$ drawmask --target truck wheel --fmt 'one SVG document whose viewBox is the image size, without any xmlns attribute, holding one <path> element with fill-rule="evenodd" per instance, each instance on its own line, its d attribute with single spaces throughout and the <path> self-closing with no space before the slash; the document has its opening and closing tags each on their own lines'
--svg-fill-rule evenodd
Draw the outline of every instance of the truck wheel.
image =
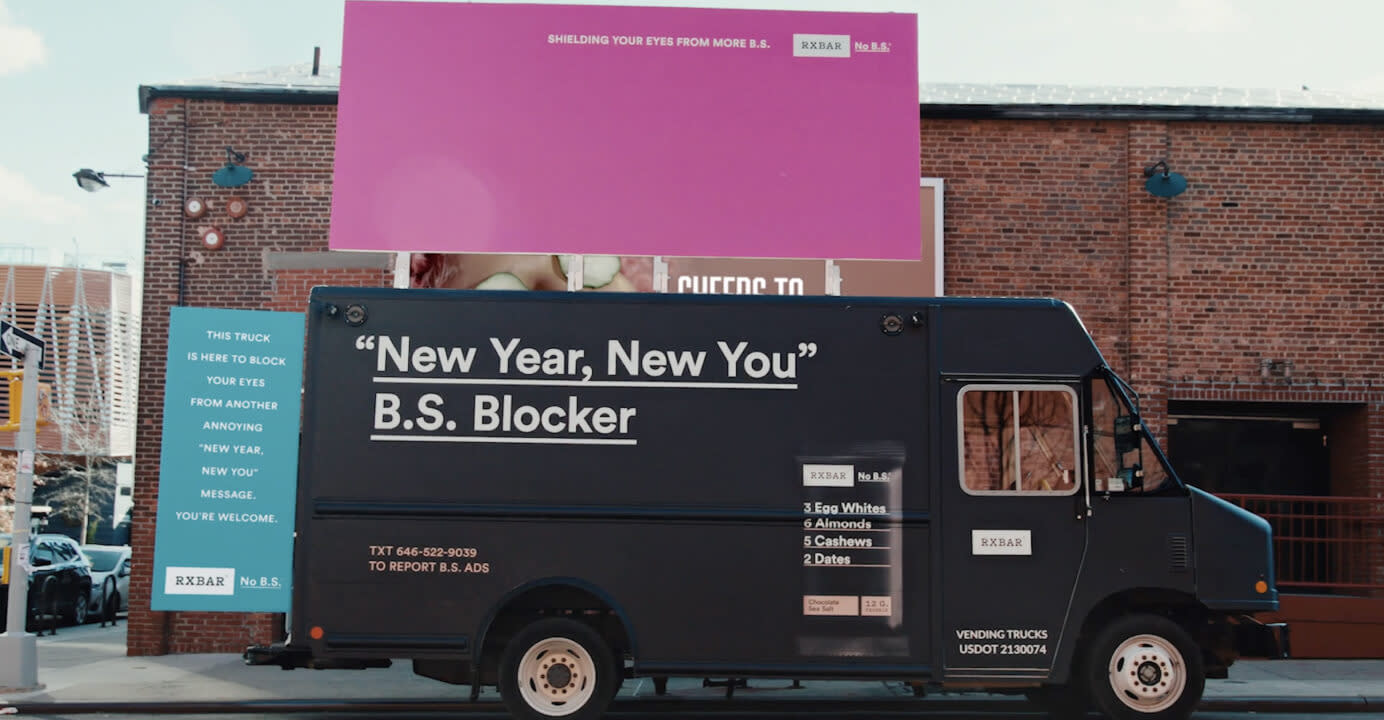
<svg viewBox="0 0 1384 720">
<path fill-rule="evenodd" d="M 1155 615 L 1139 614 L 1118 619 L 1105 628 L 1094 641 L 1089 673 L 1092 695 L 1099 709 L 1114 720 L 1181 720 L 1190 716 L 1200 699 L 1204 688 L 1205 676 L 1200 650 L 1185 630 L 1167 618 Z"/>
<path fill-rule="evenodd" d="M 78 626 L 85 624 L 88 618 L 88 609 L 90 590 L 89 588 L 79 588 L 78 594 L 73 598 L 72 607 L 68 614 L 66 619 L 73 625 Z"/>
<path fill-rule="evenodd" d="M 534 720 L 557 717 L 593 720 L 600 717 L 612 698 L 617 681 L 614 659 L 608 646 L 598 633 L 585 624 L 562 618 L 552 618 L 534 622 L 523 629 L 507 644 L 500 662 L 499 687 L 503 701 L 515 718 Z"/>
</svg>

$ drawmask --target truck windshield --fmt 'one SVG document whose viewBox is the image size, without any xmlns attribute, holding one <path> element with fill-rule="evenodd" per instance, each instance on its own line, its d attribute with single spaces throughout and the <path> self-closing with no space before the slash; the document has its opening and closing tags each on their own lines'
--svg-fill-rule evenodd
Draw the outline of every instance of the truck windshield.
<svg viewBox="0 0 1384 720">
<path fill-rule="evenodd" d="M 1092 442 L 1092 489 L 1098 492 L 1125 493 L 1149 493 L 1163 488 L 1169 481 L 1169 476 L 1154 443 L 1146 428 L 1140 428 L 1138 435 L 1140 441 L 1123 447 L 1117 441 L 1118 425 L 1121 418 L 1137 418 L 1125 395 L 1117 391 L 1111 383 L 1124 383 L 1111 373 L 1104 377 L 1098 375 L 1091 380 Z"/>
</svg>

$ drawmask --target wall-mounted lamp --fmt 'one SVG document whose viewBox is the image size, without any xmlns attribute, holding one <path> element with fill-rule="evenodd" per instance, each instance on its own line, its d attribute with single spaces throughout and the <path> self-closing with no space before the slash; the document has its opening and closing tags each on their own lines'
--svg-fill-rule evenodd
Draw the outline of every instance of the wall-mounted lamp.
<svg viewBox="0 0 1384 720">
<path fill-rule="evenodd" d="M 213 182 L 220 187 L 237 187 L 247 184 L 252 180 L 254 175 L 251 169 L 242 165 L 247 160 L 248 154 L 236 152 L 233 148 L 228 146 L 226 150 L 227 154 L 227 164 L 213 174 Z"/>
<path fill-rule="evenodd" d="M 1187 187 L 1187 181 L 1181 174 L 1171 172 L 1165 160 L 1161 160 L 1156 163 L 1143 169 L 1143 174 L 1148 179 L 1145 184 L 1146 190 L 1155 196 L 1167 198 L 1173 197 L 1185 191 Z M 1159 168 L 1163 169 L 1161 174 L 1157 173 Z"/>
<path fill-rule="evenodd" d="M 1291 360 L 1276 360 L 1264 358 L 1260 360 L 1260 371 L 1261 377 L 1267 378 L 1273 376 L 1288 378 L 1292 377 L 1295 362 Z"/>
<path fill-rule="evenodd" d="M 88 168 L 83 168 L 72 174 L 79 187 L 89 192 L 94 192 L 110 186 L 104 178 L 110 177 L 133 178 L 142 178 L 144 175 L 119 174 L 98 172 Z"/>
</svg>

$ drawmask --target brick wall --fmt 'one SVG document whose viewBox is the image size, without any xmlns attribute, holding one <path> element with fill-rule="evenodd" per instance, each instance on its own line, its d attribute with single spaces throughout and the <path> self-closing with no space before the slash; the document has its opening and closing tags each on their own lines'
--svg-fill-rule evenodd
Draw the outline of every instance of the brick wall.
<svg viewBox="0 0 1384 720">
<path fill-rule="evenodd" d="M 1384 399 L 1384 238 L 1384 127 L 1355 125 L 1250 125 L 1186 123 L 1173 125 L 1170 144 L 1177 167 L 1196 184 L 1179 203 L 1178 221 L 1174 225 L 1169 300 L 1174 326 L 1183 330 L 1170 335 L 1169 383 L 1183 390 L 1180 399 L 1220 399 L 1259 402 L 1283 401 L 1336 404 L 1344 414 L 1360 408 L 1357 424 L 1331 423 L 1344 447 L 1332 448 L 1333 485 L 1342 494 L 1372 496 L 1384 490 L 1384 437 L 1380 407 Z"/>
<path fill-rule="evenodd" d="M 1129 269 L 1127 228 L 1129 196 L 1126 158 L 1127 130 L 1122 123 L 1084 122 L 1008 122 L 925 119 L 922 124 L 922 176 L 944 179 L 944 260 L 946 292 L 952 295 L 1055 296 L 1072 303 L 1110 362 L 1123 372 L 1128 362 Z"/>
<path fill-rule="evenodd" d="M 1361 495 L 1384 492 L 1384 257 L 1384 126 L 1166 122 L 923 119 L 921 174 L 946 181 L 945 256 L 946 282 L 953 295 L 1054 295 L 1072 303 L 1112 365 L 1139 391 L 1150 424 L 1166 442 L 1165 416 L 1168 399 L 1316 403 L 1359 411 L 1349 446 L 1333 453 L 1332 462 L 1343 470 L 1335 485 Z M 1164 158 L 1190 182 L 1188 191 L 1170 200 L 1145 192 L 1142 168 Z"/>
<path fill-rule="evenodd" d="M 241 652 L 249 644 L 272 641 L 282 633 L 282 616 L 270 614 L 151 612 L 150 601 L 159 471 L 164 376 L 169 312 L 173 305 L 301 311 L 310 286 L 317 284 L 388 286 L 394 274 L 389 259 L 377 255 L 327 253 L 335 106 L 259 105 L 161 99 L 149 111 L 150 161 L 148 176 L 143 320 L 135 474 L 135 511 L 132 532 L 134 572 L 131 578 L 128 653 L 134 655 L 192 652 Z M 225 164 L 227 145 L 249 155 L 246 164 L 256 172 L 251 184 L 229 190 L 212 184 L 212 173 Z M 225 245 L 216 251 L 200 245 L 203 230 L 214 225 L 224 231 Z M 231 218 L 225 210 L 228 197 L 244 197 L 250 210 L 243 218 Z M 184 216 L 185 199 L 200 198 L 208 205 L 205 215 L 195 219 Z M 179 258 L 185 258 L 181 278 Z"/>
<path fill-rule="evenodd" d="M 1175 377 L 1251 378 L 1260 374 L 1260 360 L 1292 361 L 1291 375 L 1297 384 L 1314 383 L 1323 387 L 1362 387 L 1366 379 L 1380 380 L 1380 358 L 1384 353 L 1384 245 L 1384 128 L 1361 126 L 1222 125 L 1191 123 L 1176 126 L 1171 145 L 1176 164 L 1196 185 L 1175 203 L 1181 208 L 1173 229 L 1175 254 L 1171 275 L 1174 322 L 1198 330 L 1172 338 L 1172 372 Z"/>
<path fill-rule="evenodd" d="M 1364 496 L 1369 490 L 1362 481 L 1369 476 L 1370 415 L 1369 406 L 1363 402 L 1355 405 L 1347 405 L 1332 416 L 1323 428 L 1327 438 L 1331 466 L 1337 474 L 1331 488 L 1331 495 Z"/>
<path fill-rule="evenodd" d="M 1139 390 L 1152 427 L 1164 439 L 1167 401 L 1303 402 L 1336 406 L 1344 445 L 1332 452 L 1332 463 L 1347 470 L 1336 486 L 1371 495 L 1384 492 L 1384 178 L 1384 126 L 1060 120 L 970 120 L 923 118 L 921 175 L 945 179 L 945 282 L 953 295 L 1055 296 L 1073 304 L 1109 361 Z M 390 285 L 392 272 L 385 264 L 326 251 L 335 112 L 332 106 L 257 105 L 159 99 L 150 111 L 150 198 L 163 200 L 148 216 L 135 519 L 130 652 L 239 651 L 247 644 L 267 641 L 278 632 L 277 616 L 148 612 L 168 308 L 177 300 L 179 253 L 188 258 L 184 303 L 191 305 L 298 310 L 312 284 Z M 234 192 L 250 200 L 250 215 L 237 221 L 225 218 L 224 200 L 233 193 L 209 182 L 228 144 L 249 155 L 256 181 Z M 1187 192 L 1173 199 L 1154 198 L 1143 189 L 1143 167 L 1164 158 L 1191 183 Z M 213 252 L 197 249 L 198 230 L 212 217 L 226 233 L 226 248 Z M 186 221 L 180 213 L 185 181 L 188 193 L 210 201 L 208 219 Z"/>
</svg>

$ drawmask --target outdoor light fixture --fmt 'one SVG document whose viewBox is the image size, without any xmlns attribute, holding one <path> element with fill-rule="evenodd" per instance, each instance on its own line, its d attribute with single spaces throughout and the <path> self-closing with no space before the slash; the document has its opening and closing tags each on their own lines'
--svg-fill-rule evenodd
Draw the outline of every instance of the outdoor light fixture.
<svg viewBox="0 0 1384 720">
<path fill-rule="evenodd" d="M 253 171 L 242 164 L 247 159 L 247 154 L 236 152 L 232 147 L 226 146 L 227 164 L 213 174 L 213 182 L 220 187 L 238 187 L 249 183 L 253 178 Z"/>
<path fill-rule="evenodd" d="M 104 178 L 108 177 L 138 178 L 144 175 L 114 174 L 109 174 L 95 171 L 88 168 L 83 168 L 72 174 L 79 187 L 89 192 L 94 192 L 110 186 Z"/>
<path fill-rule="evenodd" d="M 1156 197 L 1171 198 L 1185 191 L 1187 187 L 1187 181 L 1181 174 L 1171 172 L 1165 160 L 1161 160 L 1156 163 L 1143 169 L 1143 174 L 1148 179 L 1145 184 L 1145 189 Z M 1162 171 L 1160 175 L 1157 171 L 1160 167 Z"/>
</svg>

